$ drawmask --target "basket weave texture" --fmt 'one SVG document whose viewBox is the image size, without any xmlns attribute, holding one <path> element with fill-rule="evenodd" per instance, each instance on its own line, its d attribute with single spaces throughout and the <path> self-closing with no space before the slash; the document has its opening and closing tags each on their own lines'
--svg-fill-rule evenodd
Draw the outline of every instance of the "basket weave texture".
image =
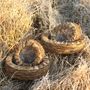
<svg viewBox="0 0 90 90">
<path fill-rule="evenodd" d="M 62 41 L 52 40 L 49 33 L 42 34 L 41 38 L 41 42 L 47 52 L 59 54 L 70 54 L 79 52 L 84 48 L 86 43 L 85 44 L 85 39 L 83 34 L 82 33 L 80 26 L 76 24 L 72 23 L 68 24 L 66 24 L 65 26 L 65 24 L 61 26 L 60 25 L 54 28 L 56 29 L 52 30 L 52 32 L 59 33 L 60 33 L 60 35 L 66 36 L 66 37 L 68 40 L 68 41 Z M 69 34 L 68 33 L 69 28 L 72 32 L 72 29 L 74 31 L 72 35 L 72 33 Z M 69 42 L 69 38 L 71 39 Z M 62 31 L 66 30 L 65 31 L 65 32 Z M 67 35 L 67 33 L 68 34 L 68 38 Z"/>
<path fill-rule="evenodd" d="M 46 75 L 47 71 L 48 73 L 49 65 L 49 61 L 48 57 L 45 57 L 45 52 L 42 45 L 36 41 L 34 40 L 30 40 L 26 43 L 25 47 L 30 46 L 32 46 L 29 48 L 33 48 L 34 52 L 35 50 L 36 56 L 36 60 L 35 58 L 34 63 L 29 65 L 30 64 L 26 65 L 22 64 L 24 65 L 20 65 L 14 62 L 13 61 L 13 53 L 12 53 L 6 58 L 4 66 L 4 70 L 5 74 L 9 76 L 10 77 L 15 78 L 13 79 L 24 80 L 32 80 L 37 79 L 45 75 Z M 18 54 L 14 54 L 17 58 L 18 59 L 20 59 L 19 56 L 20 51 L 22 48 L 21 49 L 19 45 L 18 48 L 14 51 L 16 52 L 13 52 Z"/>
</svg>

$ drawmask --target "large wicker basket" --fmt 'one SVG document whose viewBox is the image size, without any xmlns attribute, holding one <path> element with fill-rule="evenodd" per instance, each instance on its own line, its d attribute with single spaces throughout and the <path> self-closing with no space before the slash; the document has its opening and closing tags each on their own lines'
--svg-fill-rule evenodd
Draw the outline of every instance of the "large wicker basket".
<svg viewBox="0 0 90 90">
<path fill-rule="evenodd" d="M 33 40 L 29 40 L 25 45 L 24 47 L 28 47 L 29 45 L 29 49 L 31 48 L 35 51 L 36 57 L 35 55 L 35 60 L 31 63 L 27 63 L 29 64 L 22 62 L 20 65 L 21 58 L 19 56 L 20 50 L 21 50 L 24 48 L 20 46 L 22 45 L 20 45 L 15 48 L 14 47 L 15 51 L 14 51 L 6 58 L 4 66 L 4 70 L 5 74 L 12 78 L 18 79 L 21 80 L 33 80 L 41 77 L 45 75 L 46 75 L 47 71 L 48 73 L 49 65 L 49 61 L 48 57 L 46 58 L 44 50 L 40 43 L 36 42 L 38 41 Z"/>
</svg>

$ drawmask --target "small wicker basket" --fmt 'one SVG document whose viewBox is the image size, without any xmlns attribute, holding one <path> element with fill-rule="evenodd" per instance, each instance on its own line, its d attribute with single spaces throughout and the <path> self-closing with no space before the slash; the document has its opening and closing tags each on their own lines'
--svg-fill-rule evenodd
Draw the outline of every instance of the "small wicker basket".
<svg viewBox="0 0 90 90">
<path fill-rule="evenodd" d="M 70 54 L 79 52 L 84 48 L 86 43 L 85 44 L 85 39 L 83 34 L 82 34 L 80 26 L 76 24 L 72 23 L 68 24 L 67 23 L 65 27 L 65 24 L 61 26 L 60 25 L 58 26 L 53 30 L 51 31 L 55 33 L 53 34 L 57 33 L 61 33 L 60 34 L 59 36 L 63 35 L 61 36 L 66 36 L 67 40 L 66 41 L 62 41 L 58 40 L 57 42 L 57 40 L 53 40 L 49 33 L 44 33 L 46 34 L 41 35 L 41 42 L 47 52 L 49 52 L 59 54 Z M 73 33 L 68 33 L 68 29 L 69 30 L 72 32 L 74 33 L 72 34 Z M 71 40 L 69 40 L 70 37 Z M 65 29 L 65 33 L 64 31 Z"/>
</svg>

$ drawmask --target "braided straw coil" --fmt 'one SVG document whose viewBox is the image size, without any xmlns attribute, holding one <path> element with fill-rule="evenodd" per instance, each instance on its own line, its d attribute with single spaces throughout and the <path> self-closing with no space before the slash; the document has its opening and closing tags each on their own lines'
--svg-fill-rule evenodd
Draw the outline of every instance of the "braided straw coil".
<svg viewBox="0 0 90 90">
<path fill-rule="evenodd" d="M 13 79 L 24 80 L 32 80 L 37 79 L 45 75 L 46 75 L 47 72 L 49 68 L 49 61 L 48 57 L 44 57 L 45 55 L 43 47 L 36 41 L 35 40 L 31 40 L 27 42 L 26 46 L 32 46 L 29 48 L 33 48 L 34 52 L 35 50 L 36 55 L 35 59 L 36 58 L 31 64 L 26 64 L 28 65 L 23 64 L 19 65 L 18 63 L 14 62 L 13 54 L 9 55 L 6 59 L 4 66 L 5 67 L 4 70 L 5 74 L 9 76 L 10 77 L 15 78 Z M 15 53 L 19 53 L 18 49 L 16 50 L 17 52 Z M 19 59 L 20 59 L 18 55 L 20 54 L 17 54 L 18 58 Z M 33 63 L 34 62 L 36 63 Z"/>
<path fill-rule="evenodd" d="M 73 23 L 69 23 L 68 25 L 67 23 L 65 27 L 65 24 L 60 26 L 56 27 L 53 32 L 56 33 L 57 31 L 57 35 L 61 36 L 65 39 L 57 38 L 59 39 L 55 38 L 58 40 L 55 40 L 51 39 L 52 37 L 51 38 L 49 33 L 46 33 L 41 36 L 41 40 L 42 44 L 47 52 L 49 52 L 59 54 L 70 54 L 80 52 L 85 46 L 85 39 L 81 32 L 81 29 L 79 25 Z M 73 33 L 70 32 L 74 31 L 73 32 Z M 65 29 L 65 33 L 64 31 Z M 58 34 L 59 33 L 61 34 Z"/>
<path fill-rule="evenodd" d="M 9 75 L 7 76 L 14 78 L 12 79 L 25 80 L 32 80 L 37 79 L 45 75 L 46 75 L 47 72 L 49 67 L 49 60 L 47 59 L 43 59 L 43 62 L 38 65 L 32 66 L 21 66 L 17 65 L 12 62 L 12 57 L 9 56 L 6 60 L 5 64 L 4 68 L 5 67 L 4 71 L 6 75 Z"/>
</svg>

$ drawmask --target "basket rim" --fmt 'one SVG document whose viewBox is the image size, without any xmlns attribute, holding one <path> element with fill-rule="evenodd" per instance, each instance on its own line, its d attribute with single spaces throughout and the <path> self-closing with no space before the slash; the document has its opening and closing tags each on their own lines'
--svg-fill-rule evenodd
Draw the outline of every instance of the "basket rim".
<svg viewBox="0 0 90 90">
<path fill-rule="evenodd" d="M 12 57 L 10 56 L 9 55 L 6 59 L 5 64 L 14 69 L 21 71 L 23 70 L 24 71 L 29 71 L 33 72 L 34 70 L 34 72 L 40 69 L 41 69 L 49 64 L 49 59 L 48 58 L 44 58 L 43 60 L 44 61 L 39 64 L 32 67 L 30 66 L 21 66 L 17 65 L 12 62 Z M 42 65 L 42 66 L 41 67 L 41 65 Z"/>
<path fill-rule="evenodd" d="M 85 37 L 84 35 L 78 40 L 71 42 L 67 43 L 69 42 L 64 43 L 66 42 L 58 42 L 55 40 L 51 40 L 49 39 L 47 34 L 43 34 L 41 37 L 42 43 L 46 51 L 53 53 L 60 54 L 70 54 L 80 52 L 82 49 L 83 51 L 83 47 L 84 48 L 86 44 Z"/>
<path fill-rule="evenodd" d="M 49 69 L 50 63 L 49 59 L 47 58 L 44 59 L 44 63 L 43 61 L 40 65 L 39 63 L 38 69 L 37 66 L 29 67 L 31 66 L 19 66 L 13 63 L 12 61 L 12 57 L 10 56 L 8 56 L 6 60 L 6 62 L 4 62 L 4 66 L 3 70 L 4 74 L 13 79 L 22 80 L 26 80 L 24 81 L 29 80 L 33 80 L 41 78 L 41 77 L 46 75 Z"/>
<path fill-rule="evenodd" d="M 42 40 L 46 42 L 47 43 L 51 43 L 63 46 L 66 45 L 68 45 L 66 46 L 73 44 L 71 45 L 76 44 L 78 44 L 76 45 L 81 44 L 78 42 L 82 42 L 86 40 L 85 39 L 84 35 L 81 36 L 81 38 L 75 41 L 69 42 L 62 42 L 54 40 L 48 38 L 48 32 L 46 36 L 46 34 L 44 34 L 41 36 Z"/>
</svg>

